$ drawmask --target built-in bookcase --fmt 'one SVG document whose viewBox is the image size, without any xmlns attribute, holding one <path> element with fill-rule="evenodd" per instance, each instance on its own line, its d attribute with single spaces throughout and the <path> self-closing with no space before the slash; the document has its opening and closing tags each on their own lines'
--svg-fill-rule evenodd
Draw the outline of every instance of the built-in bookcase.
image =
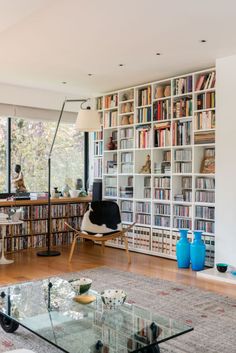
<svg viewBox="0 0 236 353">
<path fill-rule="evenodd" d="M 135 227 L 129 234 L 129 245 L 131 250 L 176 259 L 176 243 L 179 237 L 178 228 L 188 228 L 190 239 L 195 228 L 204 231 L 204 240 L 207 246 L 206 265 L 213 265 L 214 259 L 214 248 L 215 188 L 214 161 L 215 157 L 215 130 L 216 126 L 215 101 L 215 68 L 201 71 L 109 93 L 97 99 L 97 107 L 101 115 L 102 133 L 94 135 L 94 177 L 103 179 L 103 198 L 117 201 L 121 210 L 121 215 L 124 226 L 136 221 Z M 119 241 L 112 241 L 110 246 L 123 247 Z M 143 168 L 149 155 L 151 170 L 147 166 Z M 108 146 L 112 137 L 113 149 Z"/>
</svg>

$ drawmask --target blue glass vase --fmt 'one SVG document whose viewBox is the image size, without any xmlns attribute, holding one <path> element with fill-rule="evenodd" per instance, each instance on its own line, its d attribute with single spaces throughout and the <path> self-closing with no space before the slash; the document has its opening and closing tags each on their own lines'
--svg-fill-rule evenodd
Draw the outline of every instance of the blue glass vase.
<svg viewBox="0 0 236 353">
<path fill-rule="evenodd" d="M 187 237 L 188 233 L 188 229 L 181 229 L 179 230 L 180 236 L 180 240 L 177 242 L 176 247 L 176 251 L 178 268 L 189 268 L 190 264 L 190 244 Z"/>
<path fill-rule="evenodd" d="M 193 271 L 200 271 L 204 269 L 205 259 L 206 247 L 202 239 L 201 240 L 202 235 L 202 231 L 194 231 L 194 239 L 192 243 L 191 242 L 190 250 L 191 266 Z"/>
</svg>

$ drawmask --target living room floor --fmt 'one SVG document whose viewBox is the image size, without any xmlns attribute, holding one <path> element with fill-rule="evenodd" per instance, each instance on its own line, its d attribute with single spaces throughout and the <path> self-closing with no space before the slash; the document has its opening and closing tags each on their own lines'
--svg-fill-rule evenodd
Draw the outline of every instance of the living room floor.
<svg viewBox="0 0 236 353">
<path fill-rule="evenodd" d="M 37 250 L 33 249 L 20 251 L 13 254 L 8 254 L 8 258 L 14 259 L 14 263 L 9 265 L 0 265 L 0 285 L 17 282 L 32 280 L 67 272 L 73 272 L 103 266 L 111 267 L 117 269 L 172 281 L 192 286 L 230 296 L 236 298 L 236 285 L 224 284 L 212 281 L 201 280 L 196 277 L 196 273 L 190 270 L 179 270 L 175 261 L 131 252 L 132 264 L 128 264 L 125 252 L 122 250 L 106 247 L 103 255 L 101 252 L 101 247 L 98 245 L 94 245 L 90 242 L 86 242 L 80 245 L 80 251 L 76 250 L 71 263 L 68 263 L 69 247 L 65 247 L 61 248 L 61 256 L 44 258 L 36 256 Z"/>
</svg>

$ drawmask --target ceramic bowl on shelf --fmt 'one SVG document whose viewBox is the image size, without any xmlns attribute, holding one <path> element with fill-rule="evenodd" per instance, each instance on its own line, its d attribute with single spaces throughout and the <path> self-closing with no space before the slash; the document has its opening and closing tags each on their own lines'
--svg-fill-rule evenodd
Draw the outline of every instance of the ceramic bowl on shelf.
<svg viewBox="0 0 236 353">
<path fill-rule="evenodd" d="M 73 198 L 77 198 L 79 194 L 80 191 L 78 190 L 69 190 L 70 197 Z"/>
<path fill-rule="evenodd" d="M 73 279 L 68 282 L 71 284 L 71 285 L 76 294 L 79 295 L 86 293 L 90 288 L 92 284 L 92 280 L 88 278 L 82 278 L 78 279 Z"/>
<path fill-rule="evenodd" d="M 216 264 L 217 270 L 222 273 L 223 273 L 227 271 L 228 265 L 224 263 L 220 263 Z"/>
<path fill-rule="evenodd" d="M 117 289 L 107 289 L 102 292 L 101 295 L 102 300 L 106 308 L 113 309 L 121 305 L 125 302 L 127 295 L 123 290 Z"/>
</svg>

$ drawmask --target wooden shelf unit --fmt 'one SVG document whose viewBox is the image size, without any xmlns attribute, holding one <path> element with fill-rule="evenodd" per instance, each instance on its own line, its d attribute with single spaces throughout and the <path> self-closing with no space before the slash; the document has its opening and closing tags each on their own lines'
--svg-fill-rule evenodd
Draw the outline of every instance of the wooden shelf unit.
<svg viewBox="0 0 236 353">
<path fill-rule="evenodd" d="M 8 208 L 14 207 L 21 208 L 23 213 L 23 224 L 8 226 L 5 242 L 5 248 L 7 252 L 12 252 L 29 248 L 42 248 L 46 247 L 47 223 L 47 200 L 23 200 L 21 201 L 0 201 L 0 212 L 6 213 Z M 91 197 L 81 197 L 79 198 L 68 198 L 52 199 L 51 214 L 51 242 L 52 246 L 58 246 L 70 244 L 73 239 L 73 233 L 69 232 L 64 225 L 64 221 L 76 227 L 80 225 L 84 213 L 88 204 L 91 200 Z"/>
<path fill-rule="evenodd" d="M 215 175 L 208 173 L 201 173 L 201 165 L 205 150 L 215 148 L 214 134 L 215 130 L 215 68 L 208 69 L 120 90 L 105 94 L 100 100 L 104 100 L 106 96 L 117 95 L 119 103 L 111 109 L 117 112 L 116 124 L 111 127 L 103 124 L 103 155 L 102 162 L 103 198 L 112 199 L 118 202 L 121 210 L 124 225 L 142 219 L 144 223 L 138 223 L 129 237 L 130 250 L 176 259 L 175 251 L 178 238 L 178 227 L 186 227 L 190 228 L 189 237 L 192 238 L 192 230 L 201 228 L 204 233 L 204 239 L 207 247 L 206 264 L 210 266 L 214 264 L 214 217 L 215 201 L 210 202 L 207 196 L 205 201 L 199 202 L 199 198 L 204 196 L 205 190 L 197 190 L 196 184 L 199 177 L 214 179 Z M 142 217 L 137 210 L 139 202 L 150 203 L 150 217 Z M 151 158 L 151 173 L 147 175 L 140 173 L 141 168 L 145 162 L 148 153 Z M 107 148 L 110 137 L 113 133 L 117 135 L 117 149 L 112 151 Z M 157 93 L 158 87 L 162 87 L 164 92 L 169 85 L 168 96 L 159 97 Z M 169 215 L 155 213 L 157 209 L 163 209 L 164 205 L 169 205 Z M 132 105 L 132 112 L 125 113 L 121 105 L 127 102 Z M 160 183 L 169 181 L 169 186 L 155 186 L 159 181 L 155 179 L 160 177 Z M 113 160 L 115 167 L 108 170 L 107 165 Z M 150 178 L 150 187 L 144 185 L 148 178 Z M 118 242 L 109 244 L 113 246 L 122 247 Z M 100 114 L 105 114 L 106 110 L 102 110 Z M 182 182 L 188 183 L 187 188 Z M 148 143 L 143 136 L 148 137 Z M 126 96 L 130 91 L 131 97 Z M 169 159 L 165 160 L 167 154 Z"/>
</svg>

